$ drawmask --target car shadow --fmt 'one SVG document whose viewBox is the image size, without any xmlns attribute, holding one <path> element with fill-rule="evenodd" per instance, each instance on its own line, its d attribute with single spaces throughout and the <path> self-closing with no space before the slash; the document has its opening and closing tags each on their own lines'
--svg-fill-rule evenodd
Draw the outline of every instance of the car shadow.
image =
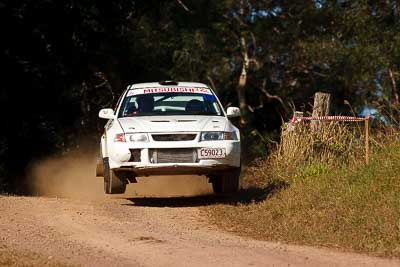
<svg viewBox="0 0 400 267">
<path fill-rule="evenodd" d="M 262 188 L 256 187 L 249 187 L 241 190 L 237 193 L 220 195 L 212 194 L 199 196 L 185 197 L 146 197 L 128 198 L 132 203 L 122 205 L 149 207 L 194 207 L 214 205 L 219 204 L 232 205 L 236 205 L 240 204 L 245 205 L 262 202 L 277 193 L 287 188 L 289 184 L 283 181 L 276 182 L 271 183 Z"/>
</svg>

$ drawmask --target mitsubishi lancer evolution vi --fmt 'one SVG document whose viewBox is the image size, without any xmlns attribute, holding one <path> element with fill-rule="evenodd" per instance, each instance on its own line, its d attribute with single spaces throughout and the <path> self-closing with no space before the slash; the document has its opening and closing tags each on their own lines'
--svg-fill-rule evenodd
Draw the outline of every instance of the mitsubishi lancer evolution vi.
<svg viewBox="0 0 400 267">
<path fill-rule="evenodd" d="M 206 84 L 196 83 L 165 81 L 167 82 L 134 84 L 127 87 L 121 96 L 114 110 L 109 108 L 100 110 L 99 117 L 108 120 L 101 140 L 99 157 L 97 162 L 96 175 L 104 178 L 104 189 L 106 194 L 120 194 L 125 192 L 127 183 L 136 183 L 136 177 L 171 175 L 204 175 L 212 185 L 214 193 L 232 193 L 238 191 L 241 166 L 240 131 L 228 119 L 240 116 L 240 110 L 236 107 L 230 107 L 225 111 L 215 93 Z"/>
</svg>

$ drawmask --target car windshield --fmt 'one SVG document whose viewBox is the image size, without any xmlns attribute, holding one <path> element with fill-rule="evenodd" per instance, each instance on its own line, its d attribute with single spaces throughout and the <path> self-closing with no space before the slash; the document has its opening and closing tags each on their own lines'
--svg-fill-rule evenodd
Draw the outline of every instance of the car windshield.
<svg viewBox="0 0 400 267">
<path fill-rule="evenodd" d="M 121 105 L 119 112 L 119 117 L 151 116 L 170 115 L 207 115 L 224 116 L 215 96 L 208 88 L 175 88 L 180 90 L 170 90 L 174 88 L 169 88 L 164 92 L 158 88 L 154 88 L 154 90 L 148 89 L 138 89 L 130 90 Z"/>
</svg>

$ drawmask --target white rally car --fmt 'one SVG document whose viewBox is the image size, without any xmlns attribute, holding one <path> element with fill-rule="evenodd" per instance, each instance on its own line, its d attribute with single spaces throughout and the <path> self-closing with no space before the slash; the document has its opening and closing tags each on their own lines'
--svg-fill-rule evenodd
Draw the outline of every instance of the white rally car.
<svg viewBox="0 0 400 267">
<path fill-rule="evenodd" d="M 218 98 L 208 86 L 200 83 L 192 83 L 167 81 L 158 83 L 146 83 L 129 85 L 121 96 L 115 109 L 102 109 L 99 113 L 100 118 L 108 119 L 101 141 L 101 148 L 96 170 L 97 176 L 104 177 L 104 189 L 106 194 L 117 194 L 124 193 L 128 182 L 135 183 L 136 177 L 156 175 L 204 175 L 208 177 L 215 193 L 231 193 L 239 190 L 239 182 L 241 161 L 240 136 L 239 130 L 230 122 L 228 118 L 240 116 L 240 110 L 236 107 L 229 107 L 225 113 Z"/>
</svg>

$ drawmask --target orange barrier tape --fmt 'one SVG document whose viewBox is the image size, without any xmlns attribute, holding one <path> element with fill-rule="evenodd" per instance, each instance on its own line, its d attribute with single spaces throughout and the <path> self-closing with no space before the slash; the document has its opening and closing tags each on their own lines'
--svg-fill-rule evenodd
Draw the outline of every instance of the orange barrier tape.
<svg viewBox="0 0 400 267">
<path fill-rule="evenodd" d="M 359 122 L 367 120 L 369 120 L 370 117 L 369 116 L 365 117 L 360 117 L 340 116 L 328 116 L 308 117 L 296 117 L 294 116 L 291 120 L 290 122 L 292 123 L 296 123 L 300 122 L 304 120 L 311 121 L 335 121 L 354 122 Z"/>
</svg>

